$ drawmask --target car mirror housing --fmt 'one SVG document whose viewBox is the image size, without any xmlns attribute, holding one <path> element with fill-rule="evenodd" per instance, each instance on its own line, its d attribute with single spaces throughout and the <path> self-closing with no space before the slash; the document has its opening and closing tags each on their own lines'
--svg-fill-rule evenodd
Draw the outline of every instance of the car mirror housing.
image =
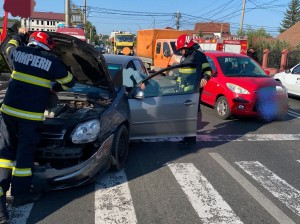
<svg viewBox="0 0 300 224">
<path fill-rule="evenodd" d="M 270 75 L 270 71 L 266 69 L 264 69 L 264 72 L 268 75 Z"/>
<path fill-rule="evenodd" d="M 137 88 L 134 88 L 132 92 L 132 96 L 136 99 L 143 99 L 144 97 L 144 91 L 139 87 L 135 87 Z"/>
<path fill-rule="evenodd" d="M 213 71 L 212 75 L 210 76 L 214 77 L 217 77 L 218 75 L 218 73 Z"/>
<path fill-rule="evenodd" d="M 291 70 L 290 69 L 286 69 L 285 72 L 286 73 L 291 73 Z"/>
</svg>

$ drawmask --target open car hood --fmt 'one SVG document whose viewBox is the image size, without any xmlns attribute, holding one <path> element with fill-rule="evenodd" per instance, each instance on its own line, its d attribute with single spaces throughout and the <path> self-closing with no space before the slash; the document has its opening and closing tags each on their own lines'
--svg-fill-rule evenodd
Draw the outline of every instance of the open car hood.
<svg viewBox="0 0 300 224">
<path fill-rule="evenodd" d="M 52 52 L 56 55 L 61 58 L 70 71 L 74 76 L 77 83 L 87 84 L 91 84 L 111 91 L 115 95 L 113 83 L 109 74 L 105 60 L 101 53 L 93 47 L 87 43 L 80 40 L 72 36 L 54 32 L 47 32 L 48 36 L 49 34 L 57 44 L 57 46 Z M 4 47 L 11 37 L 8 36 L 3 42 L 1 46 L 1 50 L 2 56 L 6 57 Z"/>
</svg>

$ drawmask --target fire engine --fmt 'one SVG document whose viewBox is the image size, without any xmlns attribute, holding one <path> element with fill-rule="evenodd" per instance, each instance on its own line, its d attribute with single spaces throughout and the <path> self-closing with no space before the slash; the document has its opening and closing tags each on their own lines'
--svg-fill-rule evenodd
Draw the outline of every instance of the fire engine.
<svg viewBox="0 0 300 224">
<path fill-rule="evenodd" d="M 244 39 L 230 38 L 232 39 L 220 38 L 208 38 L 210 39 L 202 38 L 194 38 L 194 40 L 198 42 L 203 50 L 213 50 L 230 52 L 242 54 L 247 55 L 248 41 Z"/>
<path fill-rule="evenodd" d="M 244 39 L 237 39 L 229 38 L 231 39 L 213 38 L 194 38 L 194 40 L 198 42 L 201 47 L 202 51 L 209 50 L 225 51 L 228 52 L 237 53 L 245 55 L 247 55 L 248 41 Z M 171 57 L 168 63 L 168 66 L 177 65 L 180 61 L 182 56 L 174 53 Z"/>
</svg>

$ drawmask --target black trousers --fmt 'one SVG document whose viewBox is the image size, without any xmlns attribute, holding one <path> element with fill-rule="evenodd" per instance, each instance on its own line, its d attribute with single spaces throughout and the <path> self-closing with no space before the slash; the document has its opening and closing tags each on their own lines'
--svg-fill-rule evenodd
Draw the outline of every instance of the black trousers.
<svg viewBox="0 0 300 224">
<path fill-rule="evenodd" d="M 34 152 L 35 152 L 37 143 L 40 141 L 40 137 L 41 129 L 43 122 L 37 121 L 33 121 L 22 119 L 7 115 L 2 112 L 0 119 L 0 131 L 1 135 L 0 140 L 0 160 L 4 163 L 0 163 L 0 184 L 5 194 L 9 187 L 11 183 L 11 193 L 13 196 L 20 195 L 28 194 L 31 187 L 32 174 L 27 172 L 21 172 L 24 170 L 31 171 L 33 167 L 34 157 Z M 7 161 L 14 161 L 12 169 L 3 165 Z M 18 170 L 19 173 L 14 171 Z"/>
</svg>

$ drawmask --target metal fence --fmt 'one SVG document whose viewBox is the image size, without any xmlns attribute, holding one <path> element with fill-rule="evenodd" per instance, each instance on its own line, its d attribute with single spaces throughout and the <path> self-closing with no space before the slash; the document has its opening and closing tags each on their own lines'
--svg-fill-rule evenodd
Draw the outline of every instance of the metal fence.
<svg viewBox="0 0 300 224">
<path fill-rule="evenodd" d="M 281 51 L 270 51 L 269 54 L 268 63 L 268 67 L 273 68 L 281 69 L 280 68 L 281 58 L 282 54 Z"/>
</svg>

